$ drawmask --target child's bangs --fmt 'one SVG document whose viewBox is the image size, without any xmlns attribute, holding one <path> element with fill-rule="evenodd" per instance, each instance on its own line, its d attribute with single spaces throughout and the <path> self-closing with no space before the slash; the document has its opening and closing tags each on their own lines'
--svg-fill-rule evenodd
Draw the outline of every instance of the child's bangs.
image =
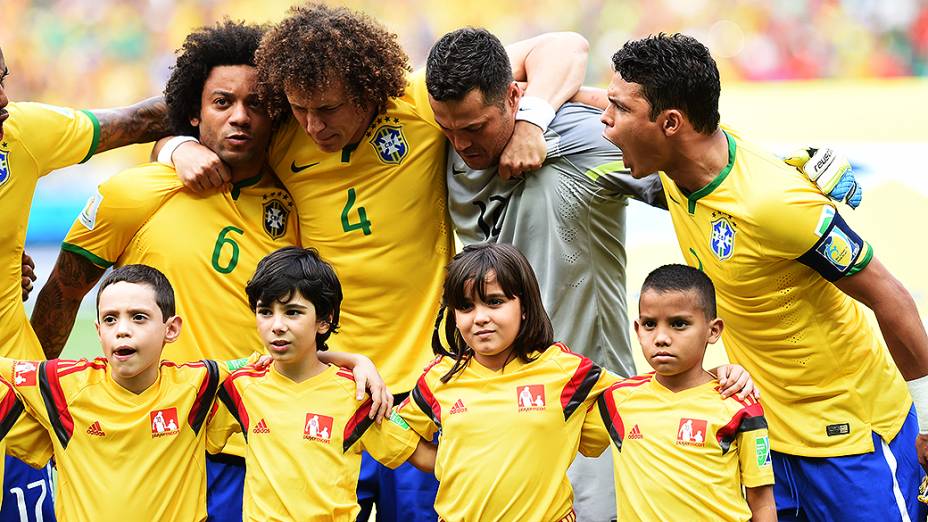
<svg viewBox="0 0 928 522">
<path fill-rule="evenodd" d="M 518 268 L 505 257 L 496 255 L 494 251 L 488 249 L 474 252 L 475 255 L 463 257 L 449 267 L 448 281 L 446 287 L 446 301 L 448 306 L 454 309 L 462 309 L 476 297 L 467 292 L 471 283 L 473 286 L 472 292 L 483 302 L 487 302 L 487 278 L 492 274 L 505 295 L 510 298 L 520 295 L 523 287 Z"/>
</svg>

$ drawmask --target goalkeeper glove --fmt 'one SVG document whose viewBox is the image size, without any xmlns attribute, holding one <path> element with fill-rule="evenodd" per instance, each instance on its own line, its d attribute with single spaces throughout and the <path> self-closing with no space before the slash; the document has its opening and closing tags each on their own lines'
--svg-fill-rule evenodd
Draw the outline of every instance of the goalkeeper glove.
<svg viewBox="0 0 928 522">
<path fill-rule="evenodd" d="M 795 167 L 817 185 L 823 194 L 833 200 L 847 203 L 853 210 L 860 204 L 862 197 L 862 191 L 853 173 L 849 162 L 846 157 L 829 148 L 814 148 L 810 147 L 797 150 L 785 159 L 786 163 Z"/>
<path fill-rule="evenodd" d="M 928 476 L 922 478 L 922 481 L 918 491 L 917 501 L 928 504 Z"/>
</svg>

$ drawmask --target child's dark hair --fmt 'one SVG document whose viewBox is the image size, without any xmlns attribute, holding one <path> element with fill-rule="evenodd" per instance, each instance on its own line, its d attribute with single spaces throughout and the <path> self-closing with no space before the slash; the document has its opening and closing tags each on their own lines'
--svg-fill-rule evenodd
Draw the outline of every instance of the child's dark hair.
<svg viewBox="0 0 928 522">
<path fill-rule="evenodd" d="M 443 292 L 442 307 L 446 315 L 445 320 L 450 326 L 455 324 L 455 309 L 462 309 L 476 299 L 486 300 L 487 275 L 493 274 L 504 294 L 510 298 L 519 297 L 524 315 L 517 335 L 513 343 L 513 354 L 525 362 L 534 361 L 533 353 L 545 349 L 553 343 L 553 329 L 547 313 L 544 308 L 536 276 L 527 259 L 518 249 L 508 244 L 482 243 L 467 246 L 449 262 Z M 433 341 L 433 348 L 438 354 L 456 358 L 453 367 L 440 380 L 445 383 L 465 367 L 473 352 L 457 329 L 453 327 L 453 336 L 449 339 L 447 348 Z M 472 286 L 471 294 L 465 293 L 470 282 Z M 452 333 L 449 326 L 448 333 Z"/>
<path fill-rule="evenodd" d="M 155 293 L 155 301 L 162 314 L 162 319 L 165 323 L 175 315 L 175 301 L 173 289 L 167 277 L 157 269 L 143 264 L 129 264 L 115 269 L 106 276 L 101 282 L 97 293 L 96 301 L 97 315 L 99 319 L 99 310 L 100 296 L 107 287 L 119 282 L 149 285 Z"/>
<path fill-rule="evenodd" d="M 329 326 L 327 331 L 316 335 L 317 351 L 323 351 L 328 349 L 326 342 L 332 333 L 337 333 L 340 307 L 343 296 L 339 280 L 332 266 L 321 258 L 314 248 L 284 247 L 264 257 L 258 264 L 255 273 L 245 289 L 252 311 L 256 310 L 259 305 L 266 306 L 275 300 L 282 303 L 288 302 L 296 291 L 312 303 L 315 309 L 317 320 L 327 322 Z"/>
<path fill-rule="evenodd" d="M 647 276 L 642 286 L 641 293 L 651 290 L 661 293 L 672 292 L 684 292 L 692 290 L 697 294 L 700 305 L 707 319 L 711 321 L 717 317 L 715 287 L 711 280 L 704 272 L 689 266 L 677 264 L 669 264 L 656 269 Z"/>
</svg>

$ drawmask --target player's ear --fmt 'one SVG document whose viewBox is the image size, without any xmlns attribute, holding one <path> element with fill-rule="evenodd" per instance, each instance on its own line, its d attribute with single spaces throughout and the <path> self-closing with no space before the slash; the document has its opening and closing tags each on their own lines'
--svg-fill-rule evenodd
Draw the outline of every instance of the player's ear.
<svg viewBox="0 0 928 522">
<path fill-rule="evenodd" d="M 724 327 L 724 324 L 721 318 L 716 318 L 709 322 L 709 335 L 707 340 L 710 345 L 718 341 Z"/>
<path fill-rule="evenodd" d="M 190 119 L 190 122 L 191 126 L 196 127 L 198 127 L 200 122 L 200 120 L 198 117 L 194 117 Z"/>
<path fill-rule="evenodd" d="M 514 113 L 518 111 L 518 107 L 522 96 L 522 90 L 517 82 L 511 81 L 506 93 L 507 110 Z"/>
<path fill-rule="evenodd" d="M 180 316 L 175 315 L 170 317 L 166 323 L 165 343 L 170 343 L 176 341 L 180 334 L 182 325 L 182 320 Z"/>
<path fill-rule="evenodd" d="M 330 314 L 327 318 L 320 321 L 318 321 L 317 327 L 318 333 L 322 334 L 326 333 L 330 330 L 332 317 Z"/>
<path fill-rule="evenodd" d="M 663 121 L 661 123 L 661 128 L 665 135 L 666 136 L 672 136 L 680 130 L 683 123 L 683 115 L 678 109 L 669 109 L 664 111 L 663 111 L 660 117 Z"/>
</svg>

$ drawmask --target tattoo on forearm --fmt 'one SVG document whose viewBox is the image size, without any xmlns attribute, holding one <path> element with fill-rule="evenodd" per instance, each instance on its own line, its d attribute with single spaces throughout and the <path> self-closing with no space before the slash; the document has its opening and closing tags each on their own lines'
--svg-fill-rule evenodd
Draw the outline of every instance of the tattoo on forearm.
<svg viewBox="0 0 928 522">
<path fill-rule="evenodd" d="M 94 265 L 88 260 L 76 254 L 62 251 L 52 272 L 38 296 L 31 318 L 31 323 L 38 337 L 47 358 L 51 359 L 59 356 L 65 345 L 73 327 L 78 309 L 84 296 L 100 278 L 105 270 Z"/>
<path fill-rule="evenodd" d="M 166 106 L 163 97 L 153 97 L 128 107 L 92 111 L 100 123 L 100 141 L 96 152 L 101 152 L 131 144 L 151 142 L 169 134 L 169 129 Z"/>
</svg>

